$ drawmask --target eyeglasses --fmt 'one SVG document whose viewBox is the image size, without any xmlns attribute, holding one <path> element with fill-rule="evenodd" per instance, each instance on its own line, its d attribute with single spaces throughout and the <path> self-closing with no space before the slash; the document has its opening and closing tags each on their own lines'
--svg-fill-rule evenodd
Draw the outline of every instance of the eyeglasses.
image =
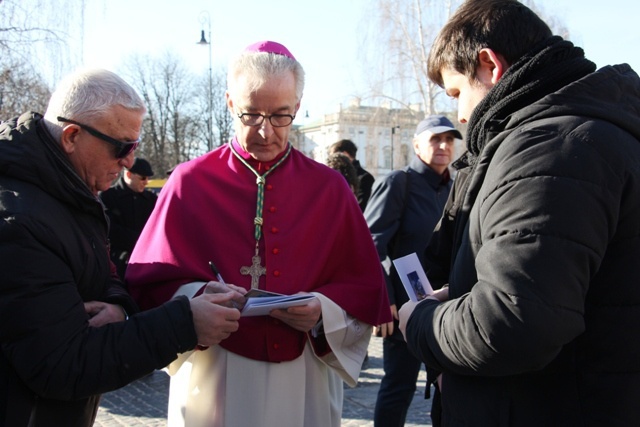
<svg viewBox="0 0 640 427">
<path fill-rule="evenodd" d="M 263 124 L 265 118 L 269 120 L 270 124 L 274 127 L 284 127 L 288 126 L 292 123 L 295 118 L 295 115 L 285 114 L 273 114 L 268 116 L 266 115 L 254 113 L 241 113 L 236 115 L 244 125 L 251 126 L 259 126 Z"/>
<path fill-rule="evenodd" d="M 60 122 L 69 123 L 78 126 L 93 136 L 102 140 L 116 147 L 115 154 L 115 158 L 121 159 L 126 157 L 138 147 L 140 140 L 123 142 L 106 135 L 92 127 L 75 121 L 58 116 L 57 119 Z"/>
</svg>

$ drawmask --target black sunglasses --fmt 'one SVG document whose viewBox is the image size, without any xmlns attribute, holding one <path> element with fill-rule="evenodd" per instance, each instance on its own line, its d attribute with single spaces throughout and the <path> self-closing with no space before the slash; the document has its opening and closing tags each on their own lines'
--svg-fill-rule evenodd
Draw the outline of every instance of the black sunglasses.
<svg viewBox="0 0 640 427">
<path fill-rule="evenodd" d="M 138 147 L 140 140 L 123 142 L 106 135 L 92 127 L 75 121 L 58 116 L 57 119 L 60 122 L 68 123 L 79 126 L 93 136 L 102 140 L 116 147 L 116 151 L 115 156 L 118 160 L 126 157 Z"/>
</svg>

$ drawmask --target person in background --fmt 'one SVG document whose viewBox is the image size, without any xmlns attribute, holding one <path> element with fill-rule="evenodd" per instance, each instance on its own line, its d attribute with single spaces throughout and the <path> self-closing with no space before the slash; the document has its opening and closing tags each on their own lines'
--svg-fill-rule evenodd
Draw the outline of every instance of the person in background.
<svg viewBox="0 0 640 427">
<path fill-rule="evenodd" d="M 357 194 L 359 184 L 356 170 L 353 164 L 348 156 L 342 153 L 335 153 L 328 156 L 327 161 L 327 165 L 331 168 L 340 172 L 347 182 L 351 189 L 354 194 Z"/>
<path fill-rule="evenodd" d="M 251 291 L 270 291 L 283 294 L 313 294 L 316 298 L 301 306 L 272 310 L 269 315 L 241 318 L 239 330 L 218 345 L 191 354 L 188 359 L 169 367 L 172 374 L 169 401 L 169 424 L 173 426 L 276 426 L 337 427 L 341 424 L 343 380 L 355 387 L 374 325 L 391 320 L 383 277 L 377 262 L 376 251 L 357 201 L 341 175 L 299 152 L 287 141 L 304 89 L 304 70 L 286 47 L 270 40 L 249 45 L 228 67 L 227 107 L 234 118 L 235 137 L 224 145 L 196 159 L 178 165 L 168 181 L 130 259 L 126 279 L 131 292 L 142 307 L 152 307 L 171 299 L 176 292 L 193 295 L 213 276 Z"/>
<path fill-rule="evenodd" d="M 144 103 L 132 87 L 114 73 L 104 70 L 82 70 L 65 78 L 52 95 L 45 116 L 31 111 L 0 125 L 0 331 L 0 427 L 88 427 L 94 424 L 101 393 L 116 389 L 168 364 L 180 353 L 195 348 L 196 344 L 215 345 L 238 328 L 239 311 L 219 304 L 231 304 L 233 298 L 243 301 L 240 291 L 204 295 L 196 299 L 177 298 L 154 310 L 137 314 L 136 304 L 126 292 L 109 258 L 108 247 L 108 221 L 97 193 L 107 189 L 123 168 L 132 166 L 145 110 Z"/>
<path fill-rule="evenodd" d="M 392 264 L 392 260 L 415 252 L 423 263 L 423 255 L 435 226 L 440 218 L 452 184 L 448 168 L 454 156 L 454 144 L 456 139 L 462 139 L 462 135 L 444 115 L 433 115 L 425 118 L 417 126 L 413 141 L 415 155 L 408 166 L 376 180 L 370 199 L 364 214 L 384 269 L 393 321 L 379 326 L 379 335 L 383 337 L 383 361 L 384 375 L 381 381 L 374 412 L 374 425 L 380 427 L 403 426 L 416 389 L 416 384 L 422 362 L 408 349 L 403 337 L 397 326 L 397 311 L 409 298 L 396 271 Z"/>
<path fill-rule="evenodd" d="M 358 178 L 358 189 L 356 196 L 362 212 L 364 212 L 371 194 L 372 187 L 375 179 L 372 175 L 361 166 L 358 160 L 356 160 L 357 147 L 351 140 L 343 139 L 333 144 L 330 148 L 329 154 L 340 153 L 347 155 L 355 167 Z"/>
<path fill-rule="evenodd" d="M 119 276 L 123 278 L 131 252 L 146 222 L 155 206 L 157 196 L 153 192 L 144 190 L 154 173 L 149 162 L 142 158 L 136 157 L 131 168 L 125 168 L 119 179 L 107 190 L 99 193 L 101 199 L 106 208 L 106 212 L 110 220 L 110 230 L 109 234 L 111 258 L 115 265 Z"/>
<path fill-rule="evenodd" d="M 400 311 L 400 324 L 410 349 L 428 366 L 441 372 L 441 425 L 542 426 L 636 426 L 640 417 L 640 342 L 640 283 L 640 78 L 626 63 L 597 69 L 580 48 L 556 35 L 532 10 L 515 0 L 469 0 L 462 4 L 437 36 L 428 59 L 429 77 L 458 102 L 458 121 L 468 124 L 466 166 L 468 176 L 457 192 L 444 238 L 451 250 L 442 265 L 448 269 L 448 286 L 419 303 L 407 302 Z"/>
<path fill-rule="evenodd" d="M 334 152 L 327 157 L 327 165 L 331 168 L 336 170 L 344 176 L 354 195 L 357 197 L 360 185 L 356 169 L 350 157 L 346 153 L 340 152 Z M 369 362 L 368 351 L 365 355 L 364 360 L 362 365 L 362 369 L 367 369 Z"/>
</svg>

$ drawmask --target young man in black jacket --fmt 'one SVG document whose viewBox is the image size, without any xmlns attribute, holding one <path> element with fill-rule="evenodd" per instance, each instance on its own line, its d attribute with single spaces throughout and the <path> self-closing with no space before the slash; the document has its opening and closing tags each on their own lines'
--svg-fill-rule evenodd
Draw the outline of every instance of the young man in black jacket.
<svg viewBox="0 0 640 427">
<path fill-rule="evenodd" d="M 435 41 L 428 60 L 429 77 L 458 101 L 460 123 L 468 123 L 464 185 L 453 189 L 457 197 L 445 218 L 448 245 L 451 249 L 439 269 L 447 271 L 448 287 L 419 303 L 408 302 L 400 311 L 400 324 L 410 348 L 430 367 L 441 372 L 442 425 L 513 426 L 635 426 L 640 418 L 640 345 L 636 339 L 640 334 L 640 167 L 640 79 L 626 63 L 597 69 L 580 48 L 552 34 L 548 26 L 530 10 L 515 0 L 469 0 L 454 14 Z"/>
<path fill-rule="evenodd" d="M 108 221 L 97 193 L 107 188 L 124 167 L 131 167 L 146 108 L 135 90 L 115 74 L 105 70 L 86 70 L 70 76 L 62 82 L 52 96 L 46 114 L 26 113 L 0 125 L 0 322 L 0 427 L 87 427 L 93 425 L 101 393 L 118 388 L 171 362 L 180 354 L 201 345 L 217 344 L 238 329 L 239 310 L 230 307 L 233 299 L 243 303 L 242 293 L 210 284 L 210 290 L 221 292 L 192 299 L 178 297 L 153 310 L 136 314 L 137 308 L 116 274 L 107 249 Z"/>
</svg>

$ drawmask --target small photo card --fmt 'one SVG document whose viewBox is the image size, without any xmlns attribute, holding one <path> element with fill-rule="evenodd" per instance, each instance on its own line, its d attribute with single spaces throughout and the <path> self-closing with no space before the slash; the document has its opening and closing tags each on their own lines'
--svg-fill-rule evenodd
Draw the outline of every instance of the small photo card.
<svg viewBox="0 0 640 427">
<path fill-rule="evenodd" d="M 418 302 L 434 292 L 418 258 L 416 252 L 393 260 L 394 265 L 397 271 L 407 293 L 411 301 Z"/>
</svg>

